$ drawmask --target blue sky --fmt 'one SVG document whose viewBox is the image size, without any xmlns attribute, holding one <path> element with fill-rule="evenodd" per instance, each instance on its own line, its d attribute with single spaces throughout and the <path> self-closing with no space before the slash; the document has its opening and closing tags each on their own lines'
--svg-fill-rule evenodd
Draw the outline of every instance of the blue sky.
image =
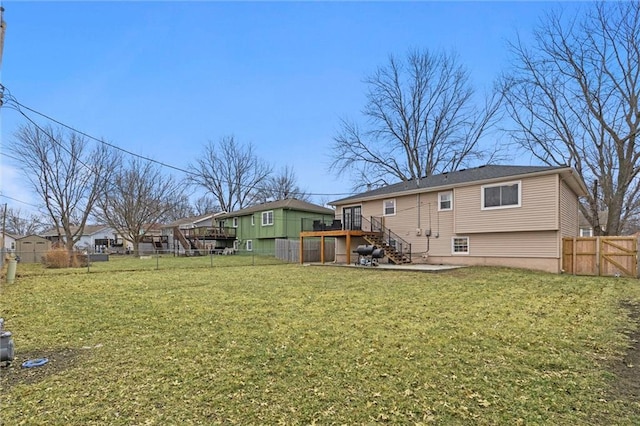
<svg viewBox="0 0 640 426">
<path fill-rule="evenodd" d="M 0 81 L 19 102 L 89 134 L 153 159 L 184 168 L 202 151 L 205 144 L 229 135 L 253 144 L 259 156 L 277 167 L 292 166 L 301 187 L 314 194 L 316 203 L 340 198 L 351 190 L 352 183 L 327 172 L 332 139 L 338 131 L 340 118 L 359 119 L 365 100 L 364 78 L 387 60 L 389 54 L 404 55 L 408 49 L 454 49 L 470 72 L 473 84 L 479 92 L 490 88 L 495 78 L 508 64 L 507 41 L 519 33 L 527 38 L 540 17 L 559 3 L 515 2 L 128 2 L 34 2 L 4 0 L 6 32 Z M 28 190 L 19 172 L 4 155 L 0 164 L 1 202 L 29 211 L 38 201 Z M 2 152 L 24 118 L 9 108 L 0 109 Z"/>
</svg>

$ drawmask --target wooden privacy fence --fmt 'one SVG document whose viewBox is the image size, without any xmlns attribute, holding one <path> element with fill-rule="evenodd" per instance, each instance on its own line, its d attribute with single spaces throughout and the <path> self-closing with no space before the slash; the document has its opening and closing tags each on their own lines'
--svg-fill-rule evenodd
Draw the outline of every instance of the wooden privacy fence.
<svg viewBox="0 0 640 426">
<path fill-rule="evenodd" d="M 563 271 L 568 274 L 581 275 L 619 276 L 638 277 L 638 258 L 637 254 L 638 242 L 638 237 L 601 237 L 579 237 L 563 238 L 563 252 L 562 257 Z"/>
<path fill-rule="evenodd" d="M 300 240 L 276 239 L 276 243 L 275 254 L 276 258 L 292 263 L 300 263 Z M 321 241 L 318 239 L 304 238 L 304 258 L 305 262 L 320 262 L 320 251 Z M 324 249 L 325 257 L 325 262 L 332 262 L 335 258 L 335 239 L 325 239 L 325 245 Z"/>
</svg>

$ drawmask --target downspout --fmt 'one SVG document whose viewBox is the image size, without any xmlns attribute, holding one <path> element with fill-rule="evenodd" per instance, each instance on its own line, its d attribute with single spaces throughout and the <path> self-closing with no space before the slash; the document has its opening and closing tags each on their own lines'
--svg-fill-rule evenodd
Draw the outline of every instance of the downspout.
<svg viewBox="0 0 640 426">
<path fill-rule="evenodd" d="M 418 192 L 417 197 L 417 214 L 418 212 L 417 219 L 417 228 L 420 229 L 421 227 L 421 210 L 420 199 L 420 195 Z"/>
</svg>

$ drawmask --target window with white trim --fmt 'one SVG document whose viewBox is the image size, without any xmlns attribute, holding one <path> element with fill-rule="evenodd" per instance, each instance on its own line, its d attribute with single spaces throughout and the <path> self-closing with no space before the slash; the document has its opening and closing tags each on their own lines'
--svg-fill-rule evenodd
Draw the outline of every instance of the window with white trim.
<svg viewBox="0 0 640 426">
<path fill-rule="evenodd" d="M 469 254 L 469 237 L 452 237 L 452 254 Z"/>
<path fill-rule="evenodd" d="M 247 240 L 246 243 L 246 250 L 248 251 L 252 251 L 253 249 L 252 240 Z"/>
<path fill-rule="evenodd" d="M 580 237 L 593 237 L 593 229 L 591 228 L 580 228 Z"/>
<path fill-rule="evenodd" d="M 237 251 L 239 250 L 240 242 L 239 240 L 234 240 L 233 243 L 233 248 L 236 252 Z"/>
<path fill-rule="evenodd" d="M 255 217 L 253 214 L 251 217 L 251 225 L 254 226 L 255 224 Z"/>
<path fill-rule="evenodd" d="M 237 228 L 238 226 L 238 218 L 236 217 L 235 216 L 232 220 L 232 227 Z"/>
<path fill-rule="evenodd" d="M 452 210 L 453 206 L 452 201 L 453 203 L 453 195 L 452 191 L 448 191 L 446 192 L 442 192 L 438 193 L 438 210 L 441 211 L 447 211 Z"/>
<path fill-rule="evenodd" d="M 396 214 L 396 201 L 395 199 L 391 199 L 389 200 L 384 200 L 383 203 L 383 215 L 386 216 L 391 216 Z"/>
<path fill-rule="evenodd" d="M 481 192 L 482 204 L 481 208 L 484 209 L 511 208 L 521 206 L 521 183 L 519 182 L 512 182 L 495 185 L 488 185 L 482 186 Z"/>
<path fill-rule="evenodd" d="M 267 212 L 262 212 L 262 226 L 268 226 L 273 225 L 274 221 L 273 220 L 273 211 L 265 211 Z"/>
</svg>

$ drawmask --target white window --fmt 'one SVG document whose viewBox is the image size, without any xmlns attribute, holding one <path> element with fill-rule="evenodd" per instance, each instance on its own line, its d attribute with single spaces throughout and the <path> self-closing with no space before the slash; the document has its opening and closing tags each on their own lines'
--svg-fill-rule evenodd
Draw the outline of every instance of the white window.
<svg viewBox="0 0 640 426">
<path fill-rule="evenodd" d="M 497 185 L 490 185 L 483 186 L 481 191 L 482 205 L 482 209 L 510 208 L 521 206 L 521 186 L 520 182 L 510 182 Z"/>
<path fill-rule="evenodd" d="M 253 214 L 251 217 L 251 225 L 254 226 L 255 224 L 255 217 Z"/>
<path fill-rule="evenodd" d="M 453 237 L 452 240 L 452 253 L 455 254 L 469 254 L 469 237 Z"/>
<path fill-rule="evenodd" d="M 593 237 L 593 229 L 591 228 L 580 228 L 580 237 Z"/>
<path fill-rule="evenodd" d="M 395 198 L 390 200 L 384 200 L 383 203 L 383 215 L 386 216 L 391 216 L 396 214 L 396 202 Z"/>
<path fill-rule="evenodd" d="M 445 211 L 452 210 L 453 206 L 452 204 L 452 200 L 453 196 L 452 191 L 447 191 L 449 192 L 442 192 L 438 194 L 438 210 L 441 211 Z"/>
<path fill-rule="evenodd" d="M 246 243 L 246 250 L 248 251 L 252 251 L 253 247 L 252 246 L 252 240 L 247 240 Z"/>
<path fill-rule="evenodd" d="M 262 226 L 268 226 L 273 225 L 273 211 L 269 211 L 265 212 L 262 212 Z"/>
<path fill-rule="evenodd" d="M 238 226 L 238 218 L 236 217 L 235 216 L 232 220 L 232 226 L 235 228 L 239 227 Z"/>
</svg>

